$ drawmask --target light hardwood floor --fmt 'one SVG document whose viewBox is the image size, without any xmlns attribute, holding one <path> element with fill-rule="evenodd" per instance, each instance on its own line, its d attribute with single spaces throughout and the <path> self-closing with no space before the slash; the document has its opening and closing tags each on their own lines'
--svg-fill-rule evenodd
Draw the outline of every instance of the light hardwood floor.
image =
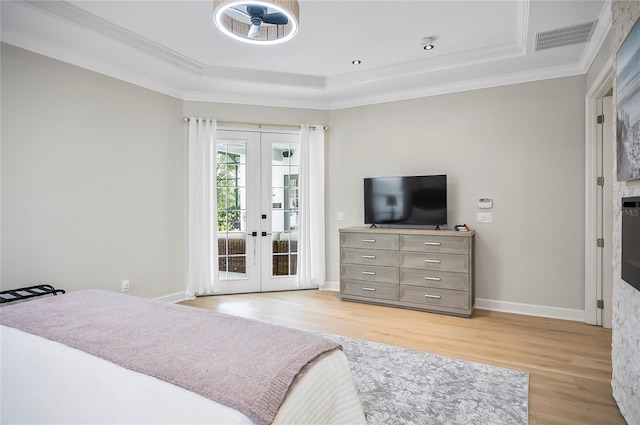
<svg viewBox="0 0 640 425">
<path fill-rule="evenodd" d="M 468 319 L 408 310 L 341 301 L 338 293 L 325 291 L 308 290 L 298 291 L 201 297 L 182 304 L 304 329 L 314 330 L 373 341 L 436 354 L 528 372 L 530 376 L 529 425 L 565 424 L 570 425 L 625 425 L 624 421 L 611 394 L 611 331 L 577 322 L 479 310 Z"/>
</svg>

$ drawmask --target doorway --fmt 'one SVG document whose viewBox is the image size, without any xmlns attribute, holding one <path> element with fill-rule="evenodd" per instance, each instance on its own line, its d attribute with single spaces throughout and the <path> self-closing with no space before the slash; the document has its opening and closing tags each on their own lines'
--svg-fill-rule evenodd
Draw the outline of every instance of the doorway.
<svg viewBox="0 0 640 425">
<path fill-rule="evenodd" d="M 612 257 L 613 217 L 613 181 L 614 125 L 612 89 L 613 85 L 613 73 L 611 65 L 606 67 L 587 94 L 586 98 L 585 179 L 585 323 L 611 328 L 612 324 L 612 297 L 613 275 Z"/>
<path fill-rule="evenodd" d="M 298 289 L 297 278 L 299 200 L 300 195 L 299 178 L 299 135 L 295 133 L 281 133 L 219 129 L 217 133 L 216 154 L 217 223 L 218 275 L 219 294 L 225 294 Z"/>
<path fill-rule="evenodd" d="M 599 176 L 604 177 L 597 188 L 597 205 L 596 209 L 597 219 L 596 231 L 598 241 L 602 241 L 597 246 L 597 260 L 596 264 L 597 270 L 597 299 L 602 301 L 597 310 L 596 324 L 608 328 L 612 327 L 613 248 L 612 240 L 613 236 L 613 149 L 614 140 L 612 124 L 615 120 L 613 113 L 613 98 L 610 94 L 599 100 L 601 110 L 602 124 L 597 138 L 599 155 L 598 160 Z"/>
</svg>

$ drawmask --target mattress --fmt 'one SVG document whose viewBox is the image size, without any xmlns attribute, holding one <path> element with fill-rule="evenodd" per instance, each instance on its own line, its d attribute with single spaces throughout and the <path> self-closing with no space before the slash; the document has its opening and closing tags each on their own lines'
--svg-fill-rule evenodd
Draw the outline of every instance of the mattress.
<svg viewBox="0 0 640 425">
<path fill-rule="evenodd" d="M 240 412 L 182 388 L 142 373 L 136 372 L 62 344 L 9 327 L 0 326 L 0 419 L 3 424 L 131 424 L 170 424 L 179 423 L 252 424 L 251 420 Z M 366 424 L 365 419 L 345 355 L 339 349 L 318 359 L 292 387 L 272 424 Z"/>
</svg>

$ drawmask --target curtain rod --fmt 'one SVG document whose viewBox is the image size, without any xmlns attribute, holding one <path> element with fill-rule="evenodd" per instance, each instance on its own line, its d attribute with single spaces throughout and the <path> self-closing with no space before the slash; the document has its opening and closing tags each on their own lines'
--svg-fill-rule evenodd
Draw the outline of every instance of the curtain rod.
<svg viewBox="0 0 640 425">
<path fill-rule="evenodd" d="M 267 127 L 281 127 L 301 129 L 300 125 L 275 124 L 252 122 L 232 121 L 217 121 L 218 124 L 227 125 L 252 125 L 260 127 L 258 128 Z M 190 121 L 190 117 L 186 117 L 182 119 L 186 122 Z M 316 130 L 316 126 L 309 126 L 309 129 Z M 330 128 L 327 125 L 322 128 L 326 131 Z M 205 120 L 211 120 L 206 118 Z"/>
</svg>

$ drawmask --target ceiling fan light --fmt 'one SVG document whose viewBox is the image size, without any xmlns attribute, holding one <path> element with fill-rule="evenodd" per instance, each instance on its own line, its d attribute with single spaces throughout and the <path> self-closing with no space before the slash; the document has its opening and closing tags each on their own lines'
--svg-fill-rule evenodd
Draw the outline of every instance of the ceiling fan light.
<svg viewBox="0 0 640 425">
<path fill-rule="evenodd" d="M 246 43 L 267 45 L 283 43 L 293 38 L 298 31 L 299 11 L 299 5 L 298 0 L 213 0 L 214 12 L 214 21 L 217 27 L 226 35 L 232 38 Z M 248 6 L 260 6 L 268 9 L 268 13 L 281 13 L 287 17 L 287 24 L 270 25 L 265 23 L 259 26 L 252 25 L 249 15 L 241 11 Z M 247 22 L 243 22 L 238 15 L 243 13 L 247 15 Z"/>
</svg>

